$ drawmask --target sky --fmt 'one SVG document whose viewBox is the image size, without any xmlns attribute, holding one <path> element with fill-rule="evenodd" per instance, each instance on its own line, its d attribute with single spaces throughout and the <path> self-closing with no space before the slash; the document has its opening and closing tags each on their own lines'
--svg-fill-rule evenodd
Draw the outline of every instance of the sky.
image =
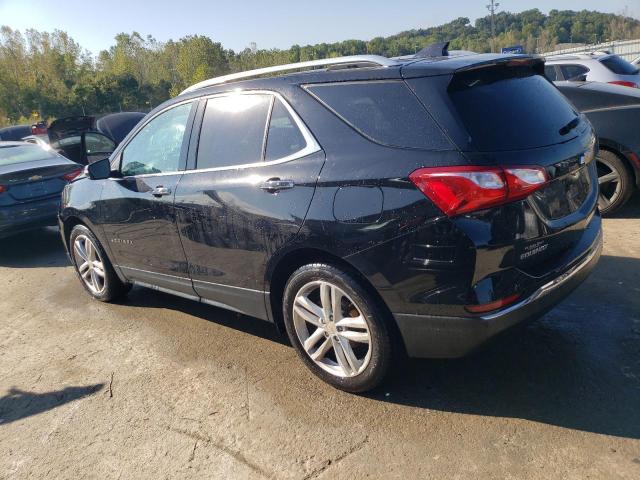
<svg viewBox="0 0 640 480">
<path fill-rule="evenodd" d="M 0 24 L 22 30 L 29 28 L 47 31 L 58 29 L 66 31 L 79 43 L 94 54 L 112 45 L 116 33 L 137 31 L 144 36 L 149 34 L 161 41 L 197 34 L 208 36 L 225 47 L 240 51 L 254 41 L 259 48 L 287 48 L 296 43 L 301 45 L 352 39 L 368 40 L 377 36 L 388 36 L 408 29 L 435 26 L 460 17 L 468 17 L 472 21 L 487 14 L 486 4 L 491 0 L 316 0 L 312 2 L 301 0 L 239 0 L 233 1 L 197 0 L 0 0 Z M 536 7 L 546 13 L 551 9 L 581 10 L 585 9 L 619 13 L 627 7 L 630 15 L 640 19 L 640 0 L 500 0 L 499 10 L 517 12 Z"/>
</svg>

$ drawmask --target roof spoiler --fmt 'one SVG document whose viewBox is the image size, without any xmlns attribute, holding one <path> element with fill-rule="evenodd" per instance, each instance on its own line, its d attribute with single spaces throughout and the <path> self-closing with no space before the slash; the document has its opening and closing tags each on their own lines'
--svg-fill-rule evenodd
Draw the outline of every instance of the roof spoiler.
<svg viewBox="0 0 640 480">
<path fill-rule="evenodd" d="M 414 57 L 418 58 L 446 57 L 449 56 L 448 47 L 449 49 L 450 40 L 445 42 L 437 42 L 427 46 L 416 53 Z"/>
</svg>

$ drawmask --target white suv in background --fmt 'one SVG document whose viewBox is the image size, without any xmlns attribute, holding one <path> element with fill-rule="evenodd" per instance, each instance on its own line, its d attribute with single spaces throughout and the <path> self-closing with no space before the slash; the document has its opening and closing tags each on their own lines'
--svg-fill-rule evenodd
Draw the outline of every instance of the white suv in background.
<svg viewBox="0 0 640 480">
<path fill-rule="evenodd" d="M 587 54 L 559 55 L 546 57 L 545 74 L 551 81 L 592 81 L 615 84 L 629 87 L 640 88 L 640 72 L 638 67 L 613 54 L 596 52 Z"/>
</svg>

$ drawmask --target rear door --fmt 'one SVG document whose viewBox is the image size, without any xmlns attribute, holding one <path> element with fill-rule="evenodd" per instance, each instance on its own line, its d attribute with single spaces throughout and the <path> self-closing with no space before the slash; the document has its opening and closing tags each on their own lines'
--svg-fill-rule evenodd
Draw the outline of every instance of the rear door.
<svg viewBox="0 0 640 480">
<path fill-rule="evenodd" d="M 193 155 L 191 169 L 187 171 L 178 184 L 175 201 L 179 228 L 195 290 L 205 301 L 266 319 L 264 304 L 264 275 L 266 259 L 297 234 L 306 215 L 324 159 L 323 152 L 295 112 L 279 95 L 266 92 L 247 92 L 212 97 L 206 100 L 203 116 L 195 126 L 190 151 Z"/>
<path fill-rule="evenodd" d="M 120 153 L 120 168 L 121 178 L 111 178 L 106 181 L 102 194 L 100 210 L 105 234 L 115 261 L 130 280 L 193 296 L 193 291 L 187 268 L 186 258 L 177 232 L 175 211 L 173 203 L 176 187 L 184 169 L 195 106 L 194 102 L 186 102 L 170 108 L 151 119 L 129 142 Z"/>
</svg>

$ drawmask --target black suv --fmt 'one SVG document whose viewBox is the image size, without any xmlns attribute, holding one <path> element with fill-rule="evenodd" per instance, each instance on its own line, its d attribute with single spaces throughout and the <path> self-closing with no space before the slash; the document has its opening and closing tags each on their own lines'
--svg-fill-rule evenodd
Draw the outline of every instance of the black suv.
<svg viewBox="0 0 640 480">
<path fill-rule="evenodd" d="M 595 266 L 601 251 L 601 220 L 597 210 L 598 187 L 594 157 L 597 147 L 592 128 L 543 75 L 544 61 L 529 56 L 478 55 L 394 61 L 383 57 L 345 57 L 236 74 L 199 83 L 151 112 L 107 159 L 88 166 L 87 175 L 64 188 L 60 219 L 61 233 L 84 288 L 97 299 L 108 302 L 126 293 L 133 283 L 268 320 L 286 332 L 305 363 L 318 376 L 341 389 L 356 392 L 372 388 L 382 380 L 394 356 L 453 357 L 464 355 L 504 329 L 544 313 L 576 287 Z"/>
</svg>

